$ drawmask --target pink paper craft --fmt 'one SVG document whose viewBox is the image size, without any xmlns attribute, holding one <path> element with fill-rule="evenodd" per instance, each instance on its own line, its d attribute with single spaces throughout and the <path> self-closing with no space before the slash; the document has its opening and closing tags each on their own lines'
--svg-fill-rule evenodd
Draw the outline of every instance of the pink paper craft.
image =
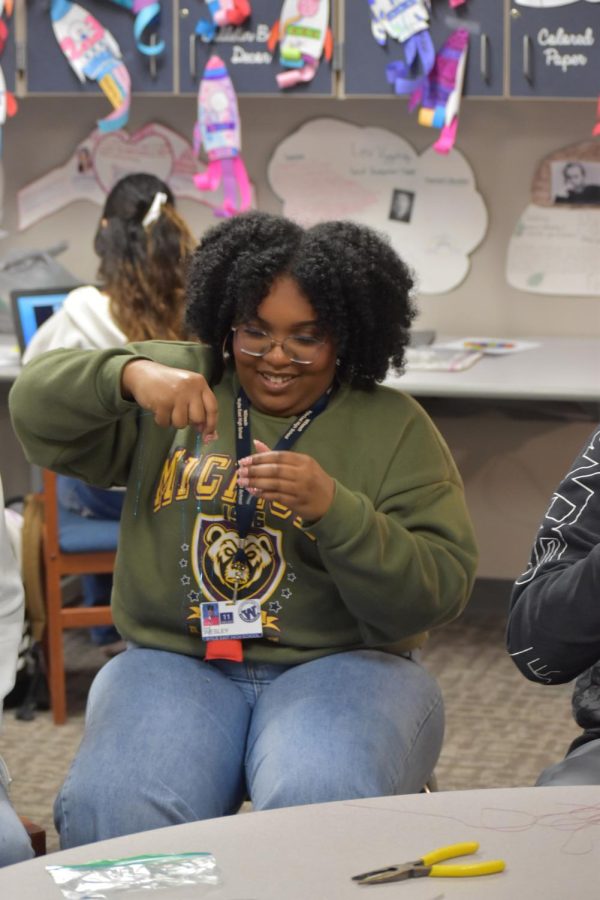
<svg viewBox="0 0 600 900">
<path fill-rule="evenodd" d="M 131 88 L 129 72 L 122 61 L 120 48 L 111 33 L 106 29 L 84 8 L 68 0 L 51 0 L 50 12 L 53 30 L 60 47 L 80 81 L 85 82 L 86 77 L 97 82 L 114 109 L 112 113 L 97 123 L 101 131 L 113 131 L 124 127 L 127 123 L 129 115 Z"/>
<path fill-rule="evenodd" d="M 251 204 L 251 192 L 249 180 L 241 154 L 241 132 L 237 98 L 225 64 L 218 56 L 214 55 L 207 62 L 198 92 L 198 119 L 194 128 L 193 146 L 196 155 L 202 146 L 208 157 L 208 166 L 205 172 L 195 174 L 194 182 L 198 190 L 214 192 L 222 183 L 224 194 L 223 205 L 214 209 L 215 216 L 230 217 L 249 208 Z"/>
<path fill-rule="evenodd" d="M 311 81 L 317 72 L 322 54 L 329 61 L 332 56 L 333 41 L 329 24 L 329 0 L 284 0 L 280 17 L 271 30 L 267 44 L 269 50 L 272 54 L 279 43 L 279 62 L 287 70 L 275 76 L 278 85 L 282 90 Z"/>
</svg>

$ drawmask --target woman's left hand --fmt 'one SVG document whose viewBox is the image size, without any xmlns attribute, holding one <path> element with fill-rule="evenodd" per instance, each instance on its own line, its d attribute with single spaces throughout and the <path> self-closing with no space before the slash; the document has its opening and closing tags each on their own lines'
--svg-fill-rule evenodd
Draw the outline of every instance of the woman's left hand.
<svg viewBox="0 0 600 900">
<path fill-rule="evenodd" d="M 240 460 L 238 476 L 239 484 L 258 497 L 285 505 L 307 522 L 317 521 L 327 512 L 333 500 L 335 489 L 334 481 L 311 456 L 295 452 L 272 450 L 265 444 L 255 439 L 254 443 L 258 453 Z"/>
</svg>

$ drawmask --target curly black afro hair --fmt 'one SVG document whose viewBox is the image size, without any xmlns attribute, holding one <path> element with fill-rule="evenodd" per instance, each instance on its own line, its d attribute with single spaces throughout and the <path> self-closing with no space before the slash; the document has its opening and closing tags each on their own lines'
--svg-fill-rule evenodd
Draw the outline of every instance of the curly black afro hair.
<svg viewBox="0 0 600 900">
<path fill-rule="evenodd" d="M 216 361 L 222 360 L 222 350 L 234 324 L 251 320 L 276 280 L 282 276 L 291 277 L 310 302 L 319 320 L 333 339 L 339 361 L 337 372 L 339 379 L 355 387 L 369 389 L 384 379 L 390 365 L 402 371 L 410 326 L 416 312 L 411 296 L 414 286 L 412 274 L 385 237 L 365 226 L 347 221 L 325 222 L 306 229 L 284 217 L 260 212 L 249 212 L 227 220 L 208 230 L 191 257 L 188 273 L 186 323 L 188 330 L 214 349 Z"/>
</svg>

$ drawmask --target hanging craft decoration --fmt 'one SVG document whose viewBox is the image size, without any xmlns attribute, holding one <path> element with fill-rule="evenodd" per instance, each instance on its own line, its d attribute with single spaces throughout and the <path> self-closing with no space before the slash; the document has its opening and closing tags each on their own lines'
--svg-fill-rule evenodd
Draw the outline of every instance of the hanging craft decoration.
<svg viewBox="0 0 600 900">
<path fill-rule="evenodd" d="M 200 19 L 196 26 L 195 31 L 204 41 L 208 42 L 214 39 L 217 29 L 228 25 L 235 26 L 241 25 L 251 15 L 251 7 L 248 0 L 207 0 L 206 6 L 210 15 L 210 20 Z"/>
<path fill-rule="evenodd" d="M 50 11 L 53 30 L 60 47 L 80 81 L 84 83 L 86 78 L 97 81 L 100 87 L 114 108 L 110 115 L 97 122 L 98 128 L 104 132 L 118 130 L 126 125 L 129 117 L 131 86 L 129 73 L 123 62 L 119 46 L 112 34 L 99 23 L 89 12 L 79 5 L 68 0 L 51 0 L 51 7 Z"/>
<path fill-rule="evenodd" d="M 329 0 L 284 0 L 280 17 L 271 30 L 267 44 L 269 51 L 273 54 L 279 42 L 279 62 L 287 71 L 278 74 L 276 78 L 278 86 L 282 89 L 309 82 L 315 77 L 322 54 L 329 61 L 331 61 L 333 44 L 329 21 Z"/>
<path fill-rule="evenodd" d="M 227 68 L 218 56 L 214 55 L 207 61 L 198 92 L 198 119 L 194 128 L 193 145 L 195 155 L 203 147 L 208 157 L 208 165 L 205 171 L 194 176 L 194 182 L 199 191 L 214 191 L 223 183 L 223 205 L 214 209 L 214 214 L 221 217 L 230 217 L 249 208 L 251 204 L 251 189 L 245 165 L 241 155 L 241 130 L 237 99 Z"/>
<path fill-rule="evenodd" d="M 129 10 L 135 16 L 134 23 L 134 37 L 138 51 L 147 56 L 157 56 L 163 53 L 165 48 L 165 41 L 161 40 L 153 43 L 146 39 L 149 29 L 158 25 L 160 21 L 161 9 L 159 0 L 111 0 L 117 5 Z"/>
<path fill-rule="evenodd" d="M 2 128 L 6 121 L 7 117 L 12 117 L 17 111 L 17 102 L 13 93 L 7 90 L 4 74 L 0 66 L 0 158 L 2 155 Z M 4 49 L 8 35 L 8 26 L 2 17 L 0 20 L 0 56 Z M 0 18 L 6 12 L 7 16 L 10 17 L 13 10 L 13 4 L 12 0 L 0 0 Z"/>
<path fill-rule="evenodd" d="M 433 67 L 435 60 L 435 49 L 429 31 L 429 15 L 428 6 L 425 0 L 408 0 L 400 5 L 391 0 L 369 0 L 371 12 L 371 28 L 374 39 L 382 46 L 386 44 L 388 37 L 397 40 L 403 45 L 405 61 L 399 60 L 389 63 L 386 68 L 387 79 L 397 94 L 406 94 L 415 89 L 421 79 L 427 76 Z"/>
<path fill-rule="evenodd" d="M 418 117 L 419 124 L 440 129 L 442 133 L 432 147 L 439 153 L 446 154 L 451 150 L 455 143 L 468 46 L 469 34 L 466 29 L 458 29 L 451 35 L 438 52 L 433 68 L 427 77 L 412 93 L 409 99 L 409 110 L 412 111 L 415 107 L 420 106 Z"/>
<path fill-rule="evenodd" d="M 13 0 L 0 0 L 0 54 L 2 54 L 8 35 L 8 26 L 2 17 L 6 11 L 7 17 L 12 16 L 13 6 Z"/>
<path fill-rule="evenodd" d="M 12 92 L 7 90 L 4 75 L 0 66 L 0 158 L 2 154 L 2 127 L 5 123 L 7 117 L 11 117 L 17 112 L 17 102 Z"/>
</svg>

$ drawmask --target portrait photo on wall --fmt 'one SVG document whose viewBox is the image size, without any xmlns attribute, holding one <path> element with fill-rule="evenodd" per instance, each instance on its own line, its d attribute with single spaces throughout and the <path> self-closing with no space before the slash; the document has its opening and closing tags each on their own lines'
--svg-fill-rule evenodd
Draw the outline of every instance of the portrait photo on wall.
<svg viewBox="0 0 600 900">
<path fill-rule="evenodd" d="M 412 191 L 393 189 L 389 215 L 389 219 L 400 222 L 410 222 L 412 215 L 415 195 Z"/>
<path fill-rule="evenodd" d="M 553 202 L 557 204 L 564 203 L 574 205 L 600 204 L 600 163 L 573 159 L 565 161 L 556 161 L 551 164 L 552 192 Z"/>
</svg>

